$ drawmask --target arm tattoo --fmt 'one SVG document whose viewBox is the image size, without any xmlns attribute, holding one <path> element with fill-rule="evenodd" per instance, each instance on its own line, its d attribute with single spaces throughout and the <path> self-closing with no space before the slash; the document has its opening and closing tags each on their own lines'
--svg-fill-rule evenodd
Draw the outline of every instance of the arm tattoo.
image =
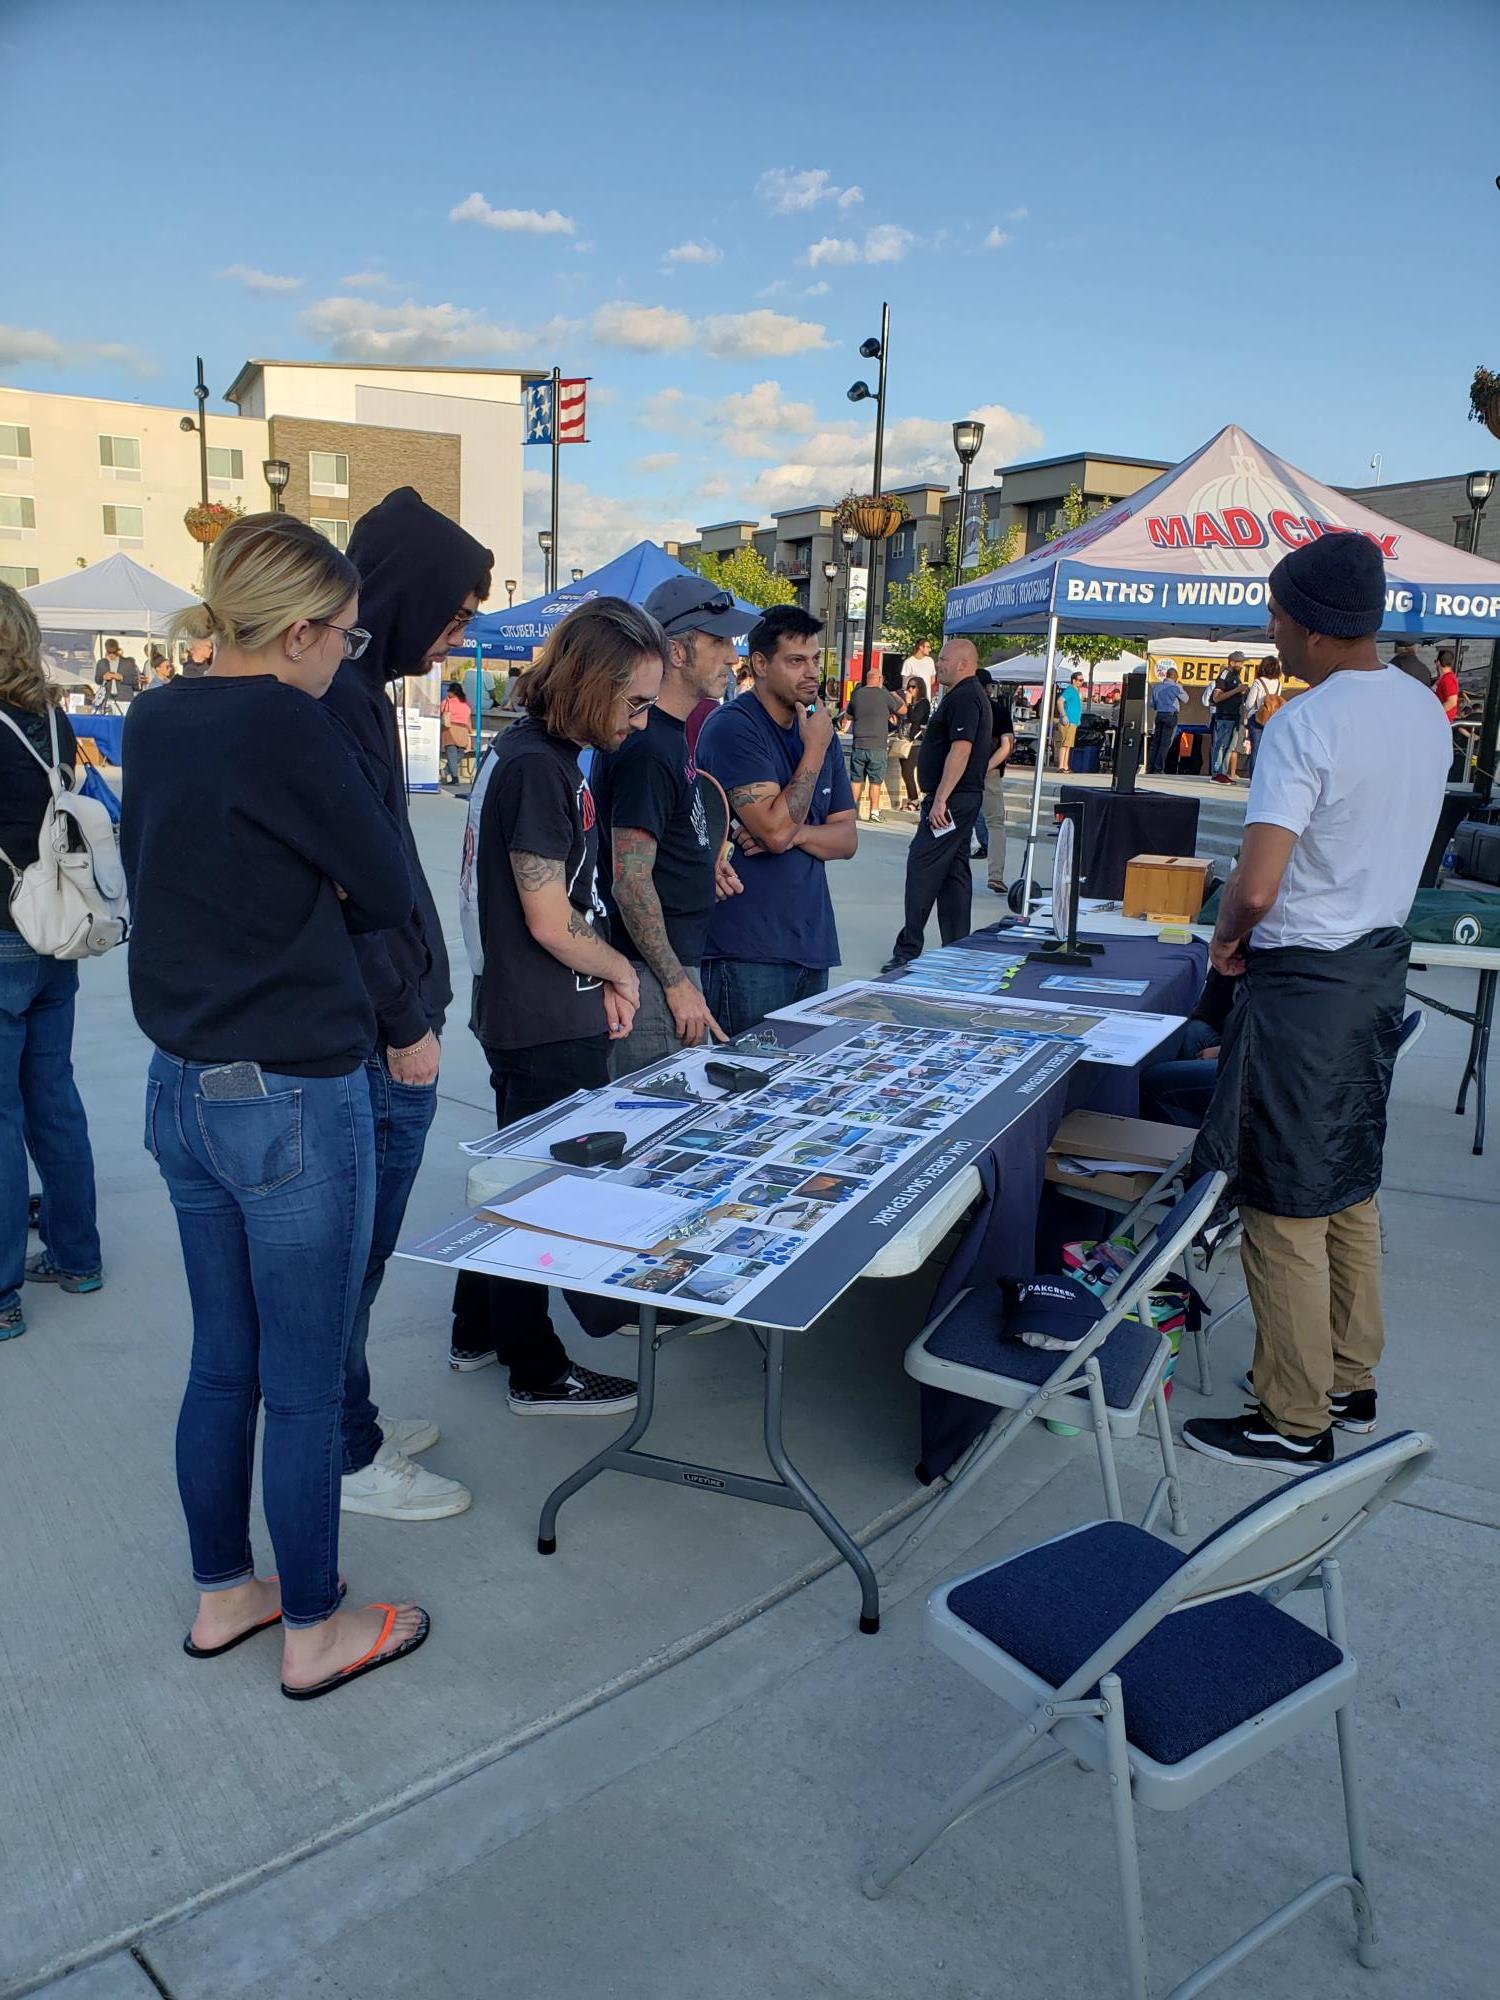
<svg viewBox="0 0 1500 2000">
<path fill-rule="evenodd" d="M 794 776 L 783 791 L 782 797 L 789 815 L 795 826 L 805 822 L 811 803 L 813 793 L 820 771 L 814 770 Z"/>
<path fill-rule="evenodd" d="M 619 911 L 641 955 L 664 988 L 683 979 L 685 973 L 668 940 L 660 899 L 652 878 L 658 842 L 642 829 L 614 828 L 614 896 Z"/>
<path fill-rule="evenodd" d="M 580 938 L 595 939 L 597 935 L 587 917 L 576 909 L 570 906 L 567 928 L 569 936 Z"/>
<path fill-rule="evenodd" d="M 555 883 L 560 884 L 564 881 L 565 871 L 563 860 L 520 851 L 512 851 L 509 857 L 513 875 L 519 889 L 524 893 L 536 893 Z"/>
<path fill-rule="evenodd" d="M 730 789 L 728 802 L 736 811 L 746 804 L 752 805 L 775 799 L 779 794 L 779 788 L 771 781 L 760 781 Z"/>
</svg>

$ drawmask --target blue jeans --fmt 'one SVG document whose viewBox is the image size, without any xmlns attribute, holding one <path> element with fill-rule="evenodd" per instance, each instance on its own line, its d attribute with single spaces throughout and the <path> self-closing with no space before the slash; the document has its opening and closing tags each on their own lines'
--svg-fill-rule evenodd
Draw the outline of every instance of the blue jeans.
<svg viewBox="0 0 1500 2000">
<path fill-rule="evenodd" d="M 812 968 L 798 964 L 706 959 L 702 967 L 703 988 L 710 1010 L 724 1032 L 732 1037 L 758 1025 L 771 1012 L 828 990 L 828 969 Z"/>
<path fill-rule="evenodd" d="M 1215 719 L 1212 724 L 1211 772 L 1214 776 L 1226 774 L 1230 756 L 1234 748 L 1240 727 L 1238 722 Z"/>
<path fill-rule="evenodd" d="M 356 1306 L 347 1355 L 343 1411 L 343 1472 L 359 1472 L 372 1462 L 382 1443 L 377 1406 L 373 1403 L 366 1352 L 370 1315 L 389 1258 L 394 1251 L 436 1109 L 438 1087 L 401 1084 L 391 1078 L 381 1056 L 367 1058 L 364 1070 L 373 1115 L 376 1177 L 372 1239 L 362 1288 Z"/>
<path fill-rule="evenodd" d="M 41 1239 L 58 1267 L 69 1274 L 91 1274 L 102 1267 L 96 1221 L 94 1170 L 85 1112 L 73 1076 L 71 1057 L 78 964 L 37 955 L 16 932 L 0 933 L 0 1309 L 18 1304 L 27 1247 L 28 1151 L 35 1162 L 42 1185 Z"/>
<path fill-rule="evenodd" d="M 1223 1031 L 1195 1018 L 1187 1021 L 1180 1040 L 1177 1059 L 1150 1064 L 1142 1070 L 1140 1086 L 1141 1116 L 1146 1119 L 1187 1128 L 1198 1128 L 1202 1124 L 1217 1083 L 1218 1069 L 1217 1058 L 1202 1059 L 1201 1050 L 1218 1044 Z"/>
<path fill-rule="evenodd" d="M 372 1237 L 376 1180 L 373 1116 L 363 1070 L 336 1079 L 264 1074 L 267 1095 L 215 1100 L 202 1095 L 204 1065 L 186 1063 L 157 1050 L 148 1071 L 144 1138 L 165 1179 L 176 1213 L 193 1313 L 192 1358 L 177 1430 L 177 1472 L 196 1582 L 201 1590 L 226 1589 L 254 1575 L 249 1519 L 258 1407 L 265 1398 L 261 1496 L 279 1573 L 285 1625 L 308 1626 L 325 1620 L 338 1606 L 340 1423 L 347 1346 Z"/>
</svg>

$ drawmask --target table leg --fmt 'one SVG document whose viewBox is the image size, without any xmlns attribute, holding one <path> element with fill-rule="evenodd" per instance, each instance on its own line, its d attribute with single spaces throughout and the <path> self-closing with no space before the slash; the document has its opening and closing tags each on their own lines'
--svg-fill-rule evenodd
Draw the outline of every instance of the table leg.
<svg viewBox="0 0 1500 2000">
<path fill-rule="evenodd" d="M 1487 1101 L 1487 1073 L 1498 975 L 1493 969 L 1481 973 L 1476 1012 L 1475 1047 L 1473 1061 L 1476 1090 L 1476 1115 L 1473 1154 L 1482 1155 L 1484 1147 Z"/>
<path fill-rule="evenodd" d="M 860 1632 L 876 1634 L 880 1626 L 878 1581 L 868 1558 L 789 1459 L 783 1439 L 783 1398 L 786 1333 L 777 1329 L 764 1330 L 766 1362 L 764 1424 L 765 1447 L 772 1466 L 855 1573 L 861 1588 Z"/>
<path fill-rule="evenodd" d="M 628 1470 L 627 1455 L 648 1429 L 654 1408 L 658 1338 L 656 1307 L 644 1306 L 640 1319 L 637 1411 L 628 1429 L 562 1482 L 548 1496 L 541 1511 L 537 1544 L 539 1554 L 548 1555 L 556 1552 L 556 1523 L 561 1504 L 612 1466 Z"/>
</svg>

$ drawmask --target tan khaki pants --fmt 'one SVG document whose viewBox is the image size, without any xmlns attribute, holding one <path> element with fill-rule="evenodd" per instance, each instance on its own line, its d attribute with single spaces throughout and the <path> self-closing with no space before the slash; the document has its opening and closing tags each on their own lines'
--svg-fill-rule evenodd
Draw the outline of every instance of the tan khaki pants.
<svg viewBox="0 0 1500 2000">
<path fill-rule="evenodd" d="M 1004 765 L 997 770 L 986 774 L 983 789 L 983 809 L 988 828 L 989 851 L 987 873 L 987 885 L 991 890 L 1000 891 L 1006 887 L 1005 865 L 1007 840 L 1004 801 Z"/>
<path fill-rule="evenodd" d="M 1263 1411 L 1277 1430 L 1292 1437 L 1316 1436 L 1330 1425 L 1330 1392 L 1369 1389 L 1385 1343 L 1380 1290 L 1380 1229 L 1377 1202 L 1372 1198 L 1328 1217 L 1290 1218 L 1243 1206 L 1240 1211 L 1243 1227 L 1242 1259 L 1256 1324 L 1253 1383 Z"/>
</svg>

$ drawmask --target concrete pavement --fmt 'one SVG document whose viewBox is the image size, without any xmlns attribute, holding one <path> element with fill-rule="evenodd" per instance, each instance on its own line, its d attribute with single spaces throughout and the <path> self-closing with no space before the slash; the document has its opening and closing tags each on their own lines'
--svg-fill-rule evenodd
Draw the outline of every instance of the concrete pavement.
<svg viewBox="0 0 1500 2000">
<path fill-rule="evenodd" d="M 1034 1433 L 932 1539 L 873 1640 L 853 1634 L 854 1585 L 805 1518 L 613 1477 L 568 1505 L 557 1558 L 533 1553 L 540 1494 L 606 1434 L 599 1423 L 530 1424 L 507 1415 L 500 1370 L 454 1378 L 442 1364 L 447 1304 L 430 1270 L 394 1264 L 371 1335 L 377 1395 L 394 1413 L 437 1416 L 445 1438 L 428 1462 L 476 1488 L 470 1514 L 428 1526 L 345 1519 L 342 1562 L 357 1593 L 416 1595 L 434 1611 L 434 1638 L 418 1660 L 304 1712 L 280 1700 L 274 1639 L 200 1666 L 177 1650 L 191 1604 L 171 1463 L 171 1432 L 187 1349 L 186 1301 L 166 1197 L 139 1143 L 143 1064 L 117 956 L 85 967 L 77 1058 L 95 1135 L 109 1283 L 97 1298 L 28 1297 L 32 1331 L 0 1352 L 0 1476 L 7 1614 L 0 1622 L 1 1996 L 45 1988 L 70 2000 L 316 1995 L 712 1996 L 883 1993 L 1082 1995 L 1114 1991 L 1117 1921 L 1104 1802 L 1077 1772 L 965 1827 L 878 1907 L 854 1889 L 858 1860 L 984 1754 L 1003 1718 L 919 1643 L 919 1601 L 936 1576 L 1100 1512 L 1088 1444 Z M 1491 1414 L 1500 1391 L 1491 1303 L 1500 1166 L 1474 1158 L 1450 1104 L 1462 1046 L 1454 1024 L 1436 1021 L 1398 1077 L 1386 1203 L 1391 1351 L 1382 1378 L 1384 1416 L 1433 1430 L 1443 1448 L 1437 1471 L 1350 1552 L 1351 1624 L 1370 1673 L 1360 1713 L 1392 1970 L 1361 1975 L 1333 1903 L 1223 1983 L 1225 1994 L 1478 1995 L 1498 1940 L 1481 1868 L 1495 1804 L 1495 1573 L 1500 1503 Z M 1147 1823 L 1148 1913 L 1172 1977 L 1338 1851 L 1332 1739 L 1278 1756 L 1184 1819 Z M 936 1275 L 862 1287 L 792 1352 L 787 1431 L 792 1453 L 849 1524 L 875 1524 L 914 1498 L 915 1396 L 899 1365 Z M 676 1343 L 662 1359 L 665 1447 L 758 1471 L 758 1359 L 743 1335 Z M 446 1047 L 441 1107 L 410 1219 L 426 1227 L 462 1201 L 460 1140 L 489 1125 L 484 1066 L 458 1010 Z M 905 840 L 889 822 L 834 879 L 849 972 L 873 971 L 894 935 Z M 439 908 L 454 911 L 460 807 L 442 798 L 416 804 Z M 1263 1489 L 1257 1476 L 1188 1460 L 1195 1534 Z M 1251 1332 L 1240 1313 L 1215 1344 L 1219 1394 L 1205 1407 L 1180 1375 L 1173 1417 L 1234 1408 Z M 1152 1446 L 1123 1454 L 1127 1499 L 1147 1490 Z M 1066 1918 L 1052 1900 L 1071 1861 L 1086 1879 Z M 588 1358 L 628 1369 L 632 1346 L 614 1338 Z M 1458 975 L 1426 975 L 1434 991 L 1467 998 Z"/>
</svg>

